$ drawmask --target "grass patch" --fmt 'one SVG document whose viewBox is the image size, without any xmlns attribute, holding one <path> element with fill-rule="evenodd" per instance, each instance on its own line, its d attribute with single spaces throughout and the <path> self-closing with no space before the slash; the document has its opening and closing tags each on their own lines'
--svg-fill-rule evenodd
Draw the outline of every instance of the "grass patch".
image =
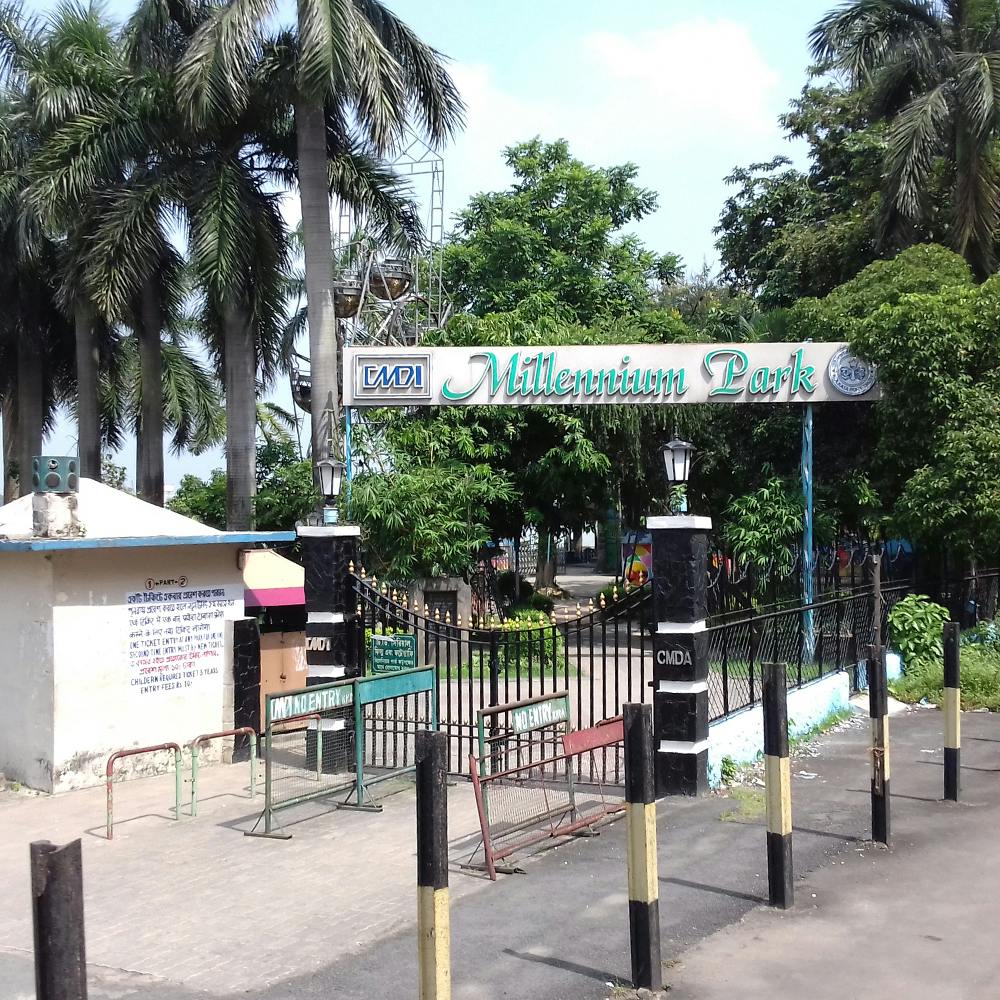
<svg viewBox="0 0 1000 1000">
<path fill-rule="evenodd" d="M 763 818 L 766 812 L 766 803 L 764 790 L 759 788 L 751 788 L 740 786 L 735 786 L 729 789 L 728 797 L 734 804 L 734 808 L 727 810 L 720 815 L 719 819 L 724 822 L 739 822 L 754 821 Z"/>
<path fill-rule="evenodd" d="M 790 748 L 794 748 L 810 741 L 821 735 L 852 716 L 854 711 L 849 707 L 844 707 L 830 712 L 820 720 L 796 736 L 790 736 L 789 741 Z"/>
<path fill-rule="evenodd" d="M 961 701 L 963 710 L 986 709 L 990 711 L 1000 711 L 1000 651 L 985 645 L 963 644 L 961 648 Z M 925 700 L 940 707 L 943 699 L 943 660 L 937 656 L 929 659 L 919 660 L 907 666 L 904 674 L 889 684 L 891 694 L 901 702 L 915 703 Z"/>
</svg>

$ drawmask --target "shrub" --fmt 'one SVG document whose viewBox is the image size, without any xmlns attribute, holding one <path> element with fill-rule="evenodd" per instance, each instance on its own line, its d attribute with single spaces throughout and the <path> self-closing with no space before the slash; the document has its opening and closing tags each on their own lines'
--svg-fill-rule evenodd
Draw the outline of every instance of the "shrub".
<svg viewBox="0 0 1000 1000">
<path fill-rule="evenodd" d="M 919 661 L 936 659 L 940 660 L 943 655 L 942 638 L 942 626 L 948 619 L 948 613 L 945 608 L 931 601 L 925 595 L 911 594 L 894 606 L 888 617 L 889 629 L 891 642 L 901 655 L 905 666 Z"/>
<path fill-rule="evenodd" d="M 512 604 L 515 599 L 515 580 L 516 574 L 512 571 L 508 570 L 497 575 L 497 594 L 505 604 Z M 517 600 L 521 603 L 529 603 L 534 593 L 534 587 L 521 575 L 520 580 L 520 592 Z"/>
<path fill-rule="evenodd" d="M 996 621 L 984 621 L 962 634 L 961 641 L 963 645 L 982 645 L 993 648 L 1000 648 L 1000 628 Z"/>
<path fill-rule="evenodd" d="M 546 595 L 538 593 L 532 593 L 530 600 L 530 608 L 550 615 L 554 608 L 554 602 L 552 598 Z"/>
<path fill-rule="evenodd" d="M 961 692 L 962 708 L 968 710 L 985 708 L 991 711 L 1000 711 L 1000 651 L 985 645 L 964 645 L 961 655 Z M 905 702 L 918 702 L 924 699 L 939 706 L 943 699 L 943 656 L 934 656 L 908 663 L 904 675 L 890 683 L 890 690 L 895 697 Z"/>
</svg>

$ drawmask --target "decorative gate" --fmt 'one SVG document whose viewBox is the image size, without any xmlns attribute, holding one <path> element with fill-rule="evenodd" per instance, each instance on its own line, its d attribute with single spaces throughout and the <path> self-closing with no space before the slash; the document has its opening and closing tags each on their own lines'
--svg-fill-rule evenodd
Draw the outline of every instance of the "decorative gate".
<svg viewBox="0 0 1000 1000">
<path fill-rule="evenodd" d="M 418 665 L 435 667 L 437 679 L 436 705 L 440 728 L 450 735 L 452 771 L 466 774 L 470 755 L 477 753 L 477 715 L 481 709 L 565 690 L 569 695 L 571 729 L 585 729 L 621 714 L 624 703 L 647 700 L 652 673 L 652 646 L 647 611 L 650 593 L 649 585 L 631 592 L 607 606 L 548 616 L 539 613 L 537 624 L 528 625 L 491 617 L 471 624 L 423 614 L 406 606 L 393 592 L 355 576 L 359 618 L 360 662 L 366 662 L 368 641 L 372 635 L 403 633 L 415 635 Z M 619 761 L 609 780 L 622 781 Z"/>
</svg>

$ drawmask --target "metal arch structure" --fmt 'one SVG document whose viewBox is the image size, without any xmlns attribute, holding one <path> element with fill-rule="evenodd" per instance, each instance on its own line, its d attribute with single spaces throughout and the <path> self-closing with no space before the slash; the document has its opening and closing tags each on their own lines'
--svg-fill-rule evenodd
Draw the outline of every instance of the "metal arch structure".
<svg viewBox="0 0 1000 1000">
<path fill-rule="evenodd" d="M 335 207 L 335 230 L 333 252 L 337 276 L 335 294 L 339 347 L 416 347 L 427 332 L 445 324 L 451 307 L 444 294 L 441 250 L 444 239 L 444 157 L 411 129 L 407 130 L 396 156 L 387 164 L 411 189 L 413 199 L 422 210 L 426 241 L 421 250 L 404 258 L 387 253 L 367 232 L 367 218 L 341 199 Z M 388 457 L 380 443 L 386 425 L 373 413 L 363 414 L 349 407 L 345 409 L 344 439 L 347 481 L 359 470 L 387 473 Z M 308 372 L 297 369 L 292 376 L 292 395 L 298 408 L 309 412 L 311 381 Z"/>
</svg>

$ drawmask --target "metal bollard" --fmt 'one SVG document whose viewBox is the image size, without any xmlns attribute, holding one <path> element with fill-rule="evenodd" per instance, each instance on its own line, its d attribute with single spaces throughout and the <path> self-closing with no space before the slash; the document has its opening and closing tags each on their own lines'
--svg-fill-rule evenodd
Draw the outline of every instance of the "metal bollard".
<svg viewBox="0 0 1000 1000">
<path fill-rule="evenodd" d="M 86 1000 L 87 994 L 82 877 L 81 840 L 77 840 L 61 847 L 46 841 L 31 842 L 29 850 L 33 917 L 36 1000 Z"/>
<path fill-rule="evenodd" d="M 787 677 L 785 664 L 768 663 L 763 666 L 762 692 L 763 704 L 765 783 L 767 827 L 767 863 L 770 905 L 787 909 L 793 905 L 792 822 L 788 728 L 787 719 Z"/>
<path fill-rule="evenodd" d="M 961 692 L 960 669 L 960 638 L 959 623 L 949 621 L 943 627 L 944 651 L 944 672 L 943 707 L 945 728 L 944 743 L 944 799 L 958 802 L 960 790 L 960 762 Z"/>
<path fill-rule="evenodd" d="M 416 795 L 419 1000 L 451 1000 L 450 926 L 448 875 L 447 784 L 448 749 L 446 732 L 423 730 L 416 733 Z"/>
<path fill-rule="evenodd" d="M 872 645 L 869 649 L 868 666 L 869 700 L 872 737 L 871 748 L 872 775 L 871 780 L 872 840 L 888 846 L 890 837 L 890 805 L 889 790 L 890 766 L 888 703 L 888 694 L 884 648 Z"/>
<path fill-rule="evenodd" d="M 633 986 L 637 989 L 661 989 L 662 974 L 658 894 L 658 876 L 653 728 L 651 705 L 625 704 L 624 709 L 625 784 L 630 945 Z"/>
</svg>

